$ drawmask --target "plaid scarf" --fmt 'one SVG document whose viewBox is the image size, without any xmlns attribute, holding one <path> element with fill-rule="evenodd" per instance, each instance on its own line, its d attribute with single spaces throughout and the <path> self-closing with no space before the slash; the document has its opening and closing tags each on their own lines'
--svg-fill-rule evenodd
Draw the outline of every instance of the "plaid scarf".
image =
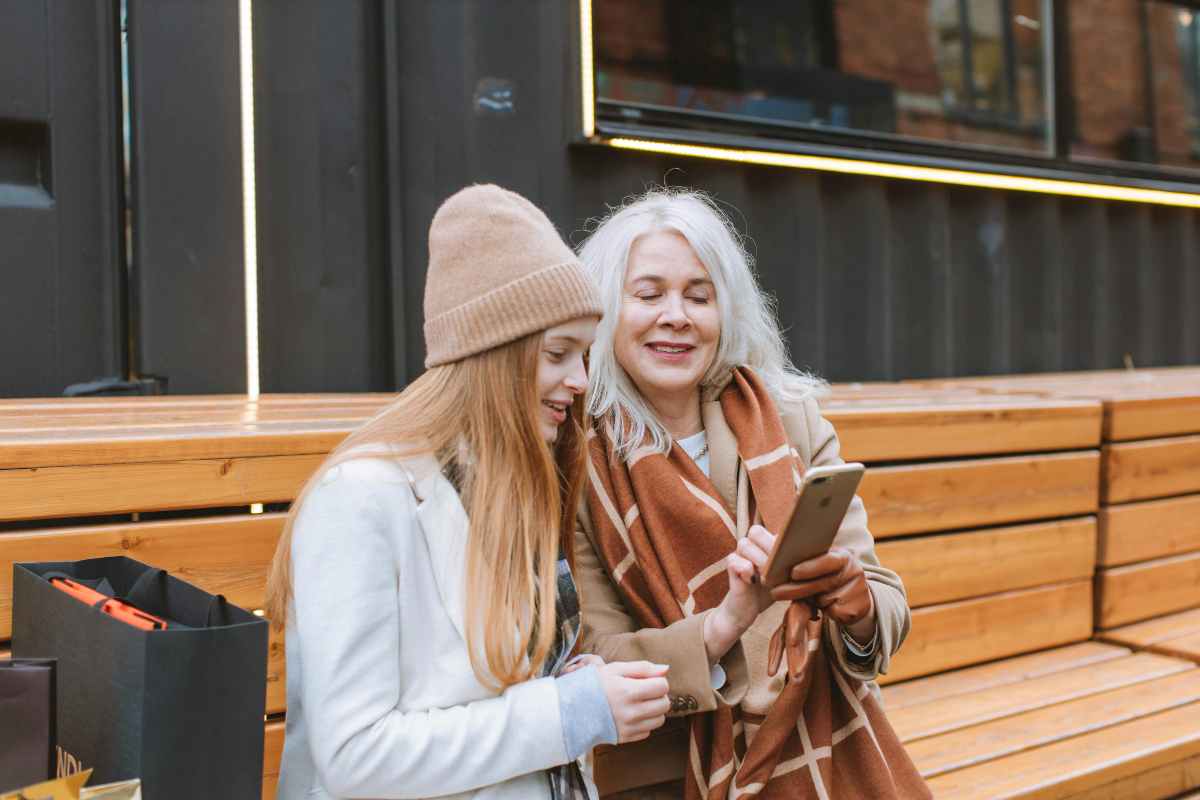
<svg viewBox="0 0 1200 800">
<path fill-rule="evenodd" d="M 556 636 L 543 668 L 543 676 L 558 676 L 566 666 L 578 640 L 580 625 L 580 607 L 577 590 L 567 559 L 560 556 L 557 563 L 556 598 L 556 617 L 557 627 Z M 590 800 L 579 763 L 574 761 L 547 771 L 552 797 L 556 800 Z"/>
<path fill-rule="evenodd" d="M 821 616 L 804 602 L 791 603 L 769 649 L 772 672 L 787 658 L 787 683 L 765 718 L 754 718 L 737 707 L 722 706 L 690 718 L 689 764 L 685 770 L 685 797 L 691 800 L 753 797 L 825 800 L 829 798 L 912 799 L 932 796 L 865 683 L 842 674 L 825 655 Z M 728 589 L 725 564 L 738 539 L 732 513 L 713 484 L 677 444 L 666 454 L 643 447 L 621 463 L 615 456 L 611 437 L 598 422 L 589 433 L 589 507 L 600 555 L 625 604 L 641 626 L 660 628 L 719 605 Z M 722 411 L 735 437 L 760 519 L 769 530 L 782 531 L 794 502 L 802 465 L 787 439 L 783 423 L 767 391 L 753 372 L 741 367 L 719 397 Z M 762 723 L 747 746 L 745 726 Z"/>
</svg>

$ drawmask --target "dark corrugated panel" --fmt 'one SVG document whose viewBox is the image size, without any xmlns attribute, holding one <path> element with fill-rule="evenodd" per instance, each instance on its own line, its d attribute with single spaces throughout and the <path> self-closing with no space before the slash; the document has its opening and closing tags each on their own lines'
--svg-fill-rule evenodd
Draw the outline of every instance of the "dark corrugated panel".
<svg viewBox="0 0 1200 800">
<path fill-rule="evenodd" d="M 110 4 L 32 3 L 4 2 L 0 30 L 0 271 L 5 285 L 0 293 L 0 396 L 57 395 L 69 384 L 123 372 L 124 343 L 119 315 L 116 189 L 117 147 L 115 72 L 103 68 L 115 62 L 115 24 Z"/>
<path fill-rule="evenodd" d="M 238 392 L 246 389 L 239 61 L 237 3 L 197 3 L 186 0 L 129 0 L 129 32 L 135 136 L 133 150 L 135 261 L 141 371 L 168 376 L 171 393 Z M 257 189 L 264 202 L 271 202 L 272 186 Z"/>
<path fill-rule="evenodd" d="M 263 391 L 322 391 L 385 390 L 392 387 L 392 328 L 386 253 L 386 169 L 382 88 L 382 14 L 378 2 L 328 4 L 314 0 L 266 0 L 254 4 L 256 95 L 255 115 L 259 217 L 261 377 Z"/>
</svg>

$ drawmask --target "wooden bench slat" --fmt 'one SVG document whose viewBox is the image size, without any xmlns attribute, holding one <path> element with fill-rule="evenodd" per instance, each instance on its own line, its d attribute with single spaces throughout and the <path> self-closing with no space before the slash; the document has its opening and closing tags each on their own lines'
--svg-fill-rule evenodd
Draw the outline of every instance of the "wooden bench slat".
<svg viewBox="0 0 1200 800">
<path fill-rule="evenodd" d="M 1139 653 L 1122 658 L 1043 676 L 1018 683 L 996 687 L 888 712 L 889 718 L 901 741 L 908 742 L 966 728 L 993 720 L 1188 670 L 1194 670 L 1194 664 L 1150 653 Z"/>
<path fill-rule="evenodd" d="M 1200 704 L 1193 703 L 996 760 L 933 777 L 929 783 L 934 795 L 941 800 L 994 800 L 1001 797 L 1035 799 L 1073 797 L 1158 768 L 1186 764 L 1200 754 Z"/>
<path fill-rule="evenodd" d="M 1192 668 L 1168 676 L 1134 682 L 1119 688 L 1091 693 L 1085 696 L 915 741 L 906 744 L 907 751 L 926 778 L 993 760 L 1200 700 L 1200 670 Z"/>
<path fill-rule="evenodd" d="M 376 407 L 362 404 L 323 404 L 307 406 L 188 409 L 135 410 L 43 415 L 17 414 L 4 415 L 0 410 L 0 436 L 47 431 L 52 432 L 86 430 L 108 431 L 143 428 L 158 428 L 185 431 L 193 425 L 225 425 L 232 426 L 255 423 L 291 424 L 299 428 L 334 421 L 367 419 L 376 411 Z"/>
<path fill-rule="evenodd" d="M 1188 635 L 1165 640 L 1152 646 L 1151 649 L 1157 652 L 1176 657 L 1188 659 L 1200 664 L 1200 633 L 1193 633 Z"/>
<path fill-rule="evenodd" d="M 1059 521 L 883 541 L 876 546 L 880 562 L 898 573 L 903 579 L 910 606 L 916 607 L 1047 584 L 1092 577 L 1095 560 L 1096 524 L 1093 516 Z"/>
<path fill-rule="evenodd" d="M 396 393 L 377 392 L 373 393 L 267 393 L 253 399 L 244 394 L 119 396 L 101 397 L 76 397 L 18 398 L 0 399 L 0 412 L 45 414 L 60 413 L 74 413 L 80 410 L 117 409 L 206 408 L 236 406 L 280 407 L 328 404 L 332 402 L 348 404 L 380 405 L 395 399 Z"/>
<path fill-rule="evenodd" d="M 240 432 L 221 431 L 216 433 L 194 431 L 185 435 L 156 435 L 143 432 L 123 438 L 58 436 L 51 439 L 7 437 L 0 443 L 0 470 L 32 468 L 86 466 L 137 463 L 153 463 L 176 460 L 200 460 L 291 455 L 324 454 L 336 447 L 359 423 L 333 425 L 325 430 L 313 430 L 298 434 L 290 430 L 277 430 L 262 426 Z"/>
<path fill-rule="evenodd" d="M 906 679 L 1088 639 L 1092 631 L 1092 582 L 1085 580 L 924 607 L 912 612 L 912 631 L 892 662 L 889 674 L 880 677 L 880 683 L 895 683 Z"/>
<path fill-rule="evenodd" d="M 973 388 L 980 391 L 1012 392 L 1017 391 L 1035 391 L 1047 397 L 1100 399 L 1104 406 L 1103 434 L 1105 441 L 1127 441 L 1200 432 L 1200 370 L 1192 367 L 1126 371 L 1110 371 L 955 379 L 947 381 L 921 382 L 932 389 L 954 389 Z"/>
<path fill-rule="evenodd" d="M 234 506 L 291 500 L 323 460 L 324 454 L 174 461 L 167 462 L 0 470 L 0 513 L 6 520 L 18 520 L 209 507 Z"/>
<path fill-rule="evenodd" d="M 947 672 L 884 686 L 882 692 L 884 707 L 889 712 L 949 697 L 963 695 L 986 689 L 1013 684 L 1039 677 L 1093 664 L 1098 664 L 1128 655 L 1130 651 L 1125 647 L 1092 641 L 1088 641 Z"/>
<path fill-rule="evenodd" d="M 955 397 L 947 401 L 932 397 L 905 399 L 849 401 L 839 400 L 836 395 L 833 399 L 822 404 L 822 412 L 836 428 L 841 444 L 843 458 L 854 461 L 891 461 L 1075 449 L 1099 447 L 1102 412 L 1099 404 L 1083 401 L 1050 401 L 1027 398 L 1022 400 L 981 397 Z"/>
<path fill-rule="evenodd" d="M 264 750 L 262 800 L 275 800 L 276 796 L 280 769 L 280 765 L 285 737 L 285 723 L 280 721 L 273 721 L 265 723 L 264 730 Z"/>
<path fill-rule="evenodd" d="M 1096 578 L 1096 624 L 1098 628 L 1110 628 L 1193 607 L 1200 606 L 1200 551 L 1126 566 L 1098 570 Z"/>
<path fill-rule="evenodd" d="M 1097 562 L 1099 566 L 1112 567 L 1194 551 L 1200 551 L 1200 493 L 1162 500 L 1152 500 L 1102 507 L 1099 513 L 1099 532 Z"/>
<path fill-rule="evenodd" d="M 1200 436 L 1184 436 L 1164 439 L 1154 439 L 1125 443 L 1104 445 L 1102 474 L 1102 499 L 1107 504 L 1112 504 L 1200 492 Z"/>
<path fill-rule="evenodd" d="M 1093 450 L 1074 453 L 967 460 L 867 469 L 859 493 L 867 507 L 870 528 L 875 538 L 1094 513 L 1098 506 L 1099 453 Z"/>
<path fill-rule="evenodd" d="M 1200 633 L 1200 608 L 1158 617 L 1150 620 L 1101 632 L 1099 636 L 1106 641 L 1139 648 L 1146 648 L 1170 639 Z"/>
</svg>

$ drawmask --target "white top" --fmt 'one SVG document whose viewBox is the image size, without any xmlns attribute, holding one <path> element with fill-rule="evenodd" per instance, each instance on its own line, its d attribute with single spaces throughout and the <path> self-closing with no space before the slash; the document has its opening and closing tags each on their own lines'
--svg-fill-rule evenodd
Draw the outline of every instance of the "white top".
<svg viewBox="0 0 1200 800">
<path fill-rule="evenodd" d="M 330 468 L 308 495 L 296 521 L 291 551 L 294 597 L 287 625 L 288 715 L 278 794 L 280 800 L 449 797 L 494 800 L 548 799 L 551 791 L 544 771 L 569 760 L 562 724 L 564 712 L 555 678 L 531 679 L 499 693 L 480 684 L 472 669 L 464 638 L 464 575 L 467 517 L 454 487 L 435 469 L 413 484 L 410 474 L 394 460 L 358 459 Z"/>
<path fill-rule="evenodd" d="M 706 432 L 702 430 L 698 433 L 685 438 L 676 440 L 677 444 L 687 453 L 706 476 L 710 476 L 710 464 L 709 455 L 705 447 L 707 440 Z M 703 450 L 703 455 L 698 456 Z"/>
</svg>

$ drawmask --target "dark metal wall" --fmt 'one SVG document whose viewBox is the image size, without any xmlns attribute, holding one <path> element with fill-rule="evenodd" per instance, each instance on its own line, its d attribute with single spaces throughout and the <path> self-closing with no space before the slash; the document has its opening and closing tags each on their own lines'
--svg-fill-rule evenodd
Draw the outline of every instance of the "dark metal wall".
<svg viewBox="0 0 1200 800">
<path fill-rule="evenodd" d="M 689 160 L 571 145 L 577 119 L 574 4 L 555 0 L 363 0 L 334 4 L 312 0 L 257 0 L 254 4 L 261 359 L 264 391 L 384 390 L 399 387 L 421 371 L 421 312 L 428 223 L 441 200 L 465 184 L 491 180 L 521 192 L 542 206 L 573 244 L 581 240 L 587 219 L 655 182 L 695 186 L 715 193 L 750 238 L 763 283 L 777 296 L 796 362 L 837 381 L 1109 367 L 1200 362 L 1200 215 L 1194 211 Z M 244 382 L 236 4 L 130 0 L 134 64 L 137 368 L 169 375 L 172 392 L 242 391 Z M 476 102 L 496 86 L 511 89 L 511 106 Z M 67 379 L 23 383 L 28 393 L 55 393 Z M 0 81 L 10 80 L 6 49 L 0 46 Z M 0 258 L 11 259 L 14 248 L 0 237 Z"/>
<path fill-rule="evenodd" d="M 122 370 L 125 351 L 119 309 L 120 286 L 118 225 L 118 103 L 116 76 L 116 17 L 111 4 L 57 0 L 0 0 L 0 371 L 0 397 L 57 393 L 67 384 Z"/>
</svg>

